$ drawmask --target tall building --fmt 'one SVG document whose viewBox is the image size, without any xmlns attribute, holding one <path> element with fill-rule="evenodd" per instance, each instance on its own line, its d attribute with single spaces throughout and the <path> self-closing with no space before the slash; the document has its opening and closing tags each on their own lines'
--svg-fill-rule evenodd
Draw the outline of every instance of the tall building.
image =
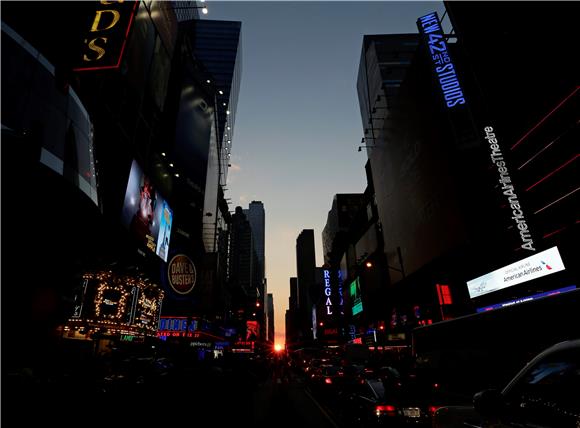
<svg viewBox="0 0 580 428">
<path fill-rule="evenodd" d="M 231 286 L 242 292 L 245 297 L 244 301 L 239 302 L 242 306 L 249 302 L 250 299 L 256 300 L 258 291 L 253 285 L 254 283 L 253 278 L 255 274 L 254 269 L 254 251 L 251 225 L 247 219 L 241 207 L 236 207 L 235 212 L 232 216 L 232 223 L 230 241 L 230 260 L 229 281 Z"/>
<path fill-rule="evenodd" d="M 298 281 L 296 277 L 291 277 L 289 283 L 290 288 L 289 305 L 285 315 L 285 341 L 288 349 L 293 349 L 299 346 L 299 333 L 297 319 L 298 321 Z"/>
<path fill-rule="evenodd" d="M 249 208 L 243 210 L 252 228 L 252 232 L 254 239 L 256 253 L 261 266 L 261 272 L 262 278 L 265 278 L 265 213 L 263 203 L 260 201 L 253 201 L 249 204 Z"/>
<path fill-rule="evenodd" d="M 570 58 L 573 14 L 569 5 L 533 5 L 524 11 L 513 4 L 479 4 L 474 10 L 460 3 L 448 2 L 446 6 L 454 31 L 444 31 L 435 13 L 417 17 L 421 35 L 377 35 L 364 37 L 357 84 L 361 116 L 378 217 L 378 228 L 384 248 L 384 259 L 378 261 L 389 275 L 385 291 L 387 330 L 407 335 L 413 326 L 474 312 L 479 307 L 574 285 L 578 275 L 576 263 L 572 262 L 577 231 L 575 203 L 579 178 L 573 172 L 578 157 L 567 143 L 577 136 L 578 67 Z M 565 270 L 505 288 L 504 280 L 497 291 L 475 295 L 467 282 L 556 245 L 560 248 Z M 541 48 L 528 42 L 523 34 L 533 25 L 541 26 L 549 36 L 543 38 Z M 538 48 L 553 53 L 554 63 L 537 63 Z M 360 286 L 364 298 L 364 282 L 361 278 Z M 537 86 L 532 97 L 529 88 Z"/>
<path fill-rule="evenodd" d="M 273 294 L 268 292 L 267 297 L 267 341 L 273 344 L 275 341 L 275 319 Z"/>
<path fill-rule="evenodd" d="M 38 262 L 46 280 L 22 294 L 17 289 L 11 298 L 22 303 L 22 315 L 31 320 L 38 300 L 55 299 L 47 320 L 35 321 L 43 332 L 68 319 L 75 308 L 70 307 L 88 281 L 97 277 L 105 281 L 142 284 L 139 297 L 150 307 L 159 303 L 148 294 L 154 284 L 159 296 L 165 293 L 162 311 L 181 316 L 202 315 L 210 321 L 222 316 L 225 303 L 218 270 L 227 271 L 223 249 L 229 214 L 220 184 L 225 184 L 229 152 L 222 140 L 229 123 L 217 124 L 218 112 L 223 110 L 223 116 L 235 115 L 235 103 L 224 106 L 215 102 L 223 89 L 210 85 L 207 69 L 191 48 L 196 22 L 179 23 L 171 2 L 123 2 L 104 4 L 97 2 L 35 3 L 33 9 L 15 2 L 2 7 L 2 128 L 3 148 L 12 159 L 21 159 L 30 176 L 22 178 L 20 190 L 3 187 L 3 194 L 24 210 L 18 217 L 21 238 L 13 242 L 15 256 L 27 249 L 41 255 Z M 225 76 L 219 84 L 228 87 L 228 99 L 237 100 L 241 59 L 236 52 L 229 79 Z M 50 224 L 59 230 L 60 253 L 54 253 L 54 247 L 36 237 L 43 235 L 41 224 Z M 73 336 L 82 330 L 90 332 L 82 340 L 90 340 L 94 327 L 78 313 L 76 324 L 70 331 Z M 88 313 L 101 314 L 102 294 L 86 293 L 96 298 L 84 306 Z M 120 340 L 118 330 L 110 326 L 95 347 Z M 36 353 L 26 347 L 50 348 L 41 339 L 15 347 L 32 358 Z M 106 29 L 100 17 L 106 12 L 118 18 Z M 58 206 L 59 210 L 47 210 L 38 222 L 37 206 Z M 38 194 L 33 198 L 22 199 L 28 186 Z M 105 50 L 94 49 L 101 39 L 109 40 Z M 126 289 L 120 286 L 116 300 L 126 295 Z M 20 271 L 19 260 L 9 263 Z M 69 262 L 62 264 L 56 259 L 64 257 Z M 239 46 L 239 30 L 233 43 Z M 74 213 L 74 217 L 63 216 L 61 212 Z M 114 270 L 112 277 L 102 273 Z M 212 218 L 206 231 L 205 221 Z M 218 129 L 224 129 L 218 140 Z"/>
<path fill-rule="evenodd" d="M 569 278 L 560 285 L 576 283 L 578 276 L 577 243 L 579 236 L 578 207 L 580 203 L 580 178 L 578 171 L 580 159 L 575 148 L 580 135 L 578 112 L 580 108 L 580 66 L 570 54 L 577 46 L 577 37 L 573 36 L 575 5 L 563 2 L 527 4 L 523 9 L 511 2 L 499 4 L 478 4 L 472 9 L 460 3 L 444 2 L 457 37 L 458 52 L 463 60 L 464 73 L 460 77 L 471 84 L 466 100 L 477 109 L 477 132 L 486 140 L 486 156 L 502 154 L 505 172 L 492 163 L 489 165 L 496 183 L 504 176 L 510 177 L 521 209 L 515 212 L 512 204 L 501 185 L 494 201 L 500 208 L 501 227 L 510 240 L 506 245 L 509 253 L 504 262 L 509 262 L 556 246 L 561 254 L 568 273 L 561 273 Z M 540 27 L 545 35 L 536 43 L 530 43 L 524 34 L 527 28 Z M 550 61 L 538 61 L 538 52 L 550 52 Z M 491 270 L 500 263 L 481 266 L 481 273 Z M 525 231 L 530 238 L 529 247 L 534 249 L 523 248 Z M 491 138 L 495 138 L 498 147 L 490 147 Z M 526 230 L 522 230 L 521 218 L 525 219 Z M 494 23 L 491 32 L 484 23 Z"/>
<path fill-rule="evenodd" d="M 242 46 L 241 31 L 242 23 L 237 21 L 202 20 L 194 20 L 194 36 L 191 41 L 194 55 L 203 63 L 203 67 L 211 77 L 207 78 L 216 91 L 216 120 L 217 126 L 216 133 L 222 153 L 221 160 L 222 161 L 220 183 L 225 186 L 231 153 L 238 99 L 240 87 L 242 68 Z"/>
<path fill-rule="evenodd" d="M 418 34 L 401 34 L 399 35 L 364 35 L 357 82 L 357 90 L 363 130 L 363 144 L 370 148 L 377 143 L 378 134 L 388 110 L 392 105 L 419 43 Z"/>
<path fill-rule="evenodd" d="M 313 297 L 317 295 L 315 272 L 316 265 L 315 254 L 314 233 L 313 229 L 303 229 L 297 238 L 296 243 L 296 253 L 298 294 L 298 328 L 302 336 L 302 340 L 307 343 L 313 339 L 313 310 L 315 309 L 313 303 Z"/>
<path fill-rule="evenodd" d="M 336 266 L 340 263 L 340 259 L 345 251 L 350 239 L 349 230 L 357 213 L 362 209 L 367 209 L 363 206 L 364 194 L 336 194 L 333 199 L 331 210 L 328 212 L 327 221 L 322 233 L 322 243 L 324 251 L 324 262 Z"/>
<path fill-rule="evenodd" d="M 176 17 L 179 22 L 197 19 L 201 18 L 200 17 L 200 11 L 203 7 L 203 3 L 192 0 L 178 0 L 172 2 Z"/>
</svg>

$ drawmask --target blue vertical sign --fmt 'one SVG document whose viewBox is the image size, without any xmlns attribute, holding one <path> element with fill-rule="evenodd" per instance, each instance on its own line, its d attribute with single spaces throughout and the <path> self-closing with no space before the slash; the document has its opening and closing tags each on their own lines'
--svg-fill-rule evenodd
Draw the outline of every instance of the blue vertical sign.
<svg viewBox="0 0 580 428">
<path fill-rule="evenodd" d="M 325 269 L 324 271 L 323 269 L 324 277 L 324 294 L 326 299 L 325 301 L 326 311 L 326 315 L 331 315 L 333 314 L 332 307 L 332 303 L 331 296 L 332 292 L 330 274 L 330 270 Z"/>
<path fill-rule="evenodd" d="M 449 54 L 447 46 L 439 18 L 435 11 L 418 19 L 417 23 L 419 30 L 423 35 L 430 52 L 431 60 L 437 79 L 442 90 L 446 106 L 450 108 L 467 104 L 457 76 L 454 65 Z"/>
</svg>

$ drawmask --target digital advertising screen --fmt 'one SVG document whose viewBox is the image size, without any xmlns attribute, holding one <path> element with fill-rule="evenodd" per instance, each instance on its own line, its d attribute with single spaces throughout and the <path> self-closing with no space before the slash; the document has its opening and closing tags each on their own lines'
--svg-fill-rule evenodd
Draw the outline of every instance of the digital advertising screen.
<svg viewBox="0 0 580 428">
<path fill-rule="evenodd" d="M 467 282 L 467 286 L 469 294 L 472 299 L 483 295 L 504 289 L 524 282 L 529 281 L 564 270 L 565 268 L 557 247 L 556 246 L 491 272 Z"/>
<path fill-rule="evenodd" d="M 350 297 L 352 304 L 352 316 L 359 314 L 363 309 L 361 294 L 359 278 L 357 278 L 350 284 L 349 291 Z"/>
<path fill-rule="evenodd" d="M 163 260 L 167 261 L 173 217 L 173 213 L 167 202 L 163 198 L 155 189 L 151 181 L 143 172 L 136 161 L 133 161 L 130 173 L 122 211 L 122 222 L 130 231 L 133 236 Z"/>
</svg>

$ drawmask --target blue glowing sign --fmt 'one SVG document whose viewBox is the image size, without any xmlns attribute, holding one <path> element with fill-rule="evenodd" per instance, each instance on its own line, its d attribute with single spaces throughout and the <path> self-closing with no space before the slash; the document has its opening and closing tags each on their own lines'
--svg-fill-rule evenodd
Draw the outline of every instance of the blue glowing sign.
<svg viewBox="0 0 580 428">
<path fill-rule="evenodd" d="M 495 304 L 484 307 L 477 308 L 477 312 L 483 312 L 515 305 L 521 303 L 564 293 L 571 291 L 576 290 L 577 286 L 574 285 L 566 287 L 532 295 Z"/>
<path fill-rule="evenodd" d="M 449 54 L 439 18 L 435 11 L 418 19 L 417 24 L 421 33 L 423 34 L 431 55 L 432 64 L 443 93 L 446 105 L 449 108 L 466 104 L 465 98 L 461 88 L 459 82 L 453 63 Z"/>
<path fill-rule="evenodd" d="M 326 308 L 326 313 L 327 315 L 331 315 L 333 314 L 331 296 L 332 292 L 330 275 L 330 271 L 325 269 L 324 271 L 323 269 L 324 277 L 324 294 L 326 298 L 325 304 Z"/>
</svg>

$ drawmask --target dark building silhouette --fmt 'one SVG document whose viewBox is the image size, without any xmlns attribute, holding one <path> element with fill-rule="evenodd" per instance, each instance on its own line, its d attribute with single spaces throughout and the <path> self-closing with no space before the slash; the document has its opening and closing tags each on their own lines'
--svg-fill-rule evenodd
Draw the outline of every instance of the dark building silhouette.
<svg viewBox="0 0 580 428">
<path fill-rule="evenodd" d="M 275 339 L 275 324 L 274 299 L 272 293 L 267 293 L 267 327 L 268 325 L 267 332 L 267 341 L 274 345 Z"/>
<path fill-rule="evenodd" d="M 22 233 L 13 243 L 14 255 L 33 250 L 45 280 L 6 297 L 21 302 L 24 319 L 30 319 L 41 333 L 38 341 L 15 337 L 14 364 L 38 364 L 36 346 L 49 354 L 53 349 L 44 340 L 62 343 L 61 336 L 52 337 L 55 327 L 69 319 L 73 302 L 82 286 L 81 277 L 86 271 L 113 270 L 122 277 L 143 280 L 166 292 L 162 310 L 174 315 L 206 318 L 202 325 L 210 329 L 223 322 L 229 303 L 225 288 L 229 214 L 223 193 L 231 144 L 230 133 L 225 143 L 225 132 L 233 130 L 233 122 L 221 121 L 223 133 L 217 138 L 217 115 L 235 116 L 235 104 L 217 105 L 216 100 L 222 87 L 227 88 L 227 100 L 237 100 L 241 59 L 237 54 L 228 74 L 221 77 L 220 89 L 207 83 L 209 71 L 192 49 L 196 22 L 179 23 L 170 2 L 125 2 L 106 5 L 119 11 L 122 36 L 111 34 L 101 62 L 100 53 L 84 44 L 101 2 L 60 2 L 2 5 L 2 119 L 3 167 L 7 159 L 22 159 L 22 168 L 31 172 L 18 188 L 2 185 L 3 195 L 16 203 L 22 211 L 12 222 Z M 138 165 L 144 176 L 142 191 L 160 204 L 163 199 L 173 214 L 171 227 L 166 229 L 169 246 L 161 254 L 151 241 L 136 239 L 122 222 L 121 214 L 126 203 L 140 203 L 126 196 L 133 165 Z M 177 252 L 188 256 L 196 267 L 197 277 L 192 291 L 180 296 L 168 285 L 168 264 Z M 119 341 L 118 330 L 106 329 L 100 337 L 88 329 L 85 339 L 100 344 Z M 59 251 L 47 240 L 40 239 L 48 223 L 59 233 Z M 240 23 L 231 23 L 239 32 L 221 36 L 238 46 Z M 16 271 L 23 270 L 18 259 L 2 259 Z M 26 188 L 35 189 L 35 197 L 22 199 Z M 39 207 L 51 207 L 39 216 Z M 30 358 L 20 360 L 20 350 Z M 110 63 L 102 64 L 115 51 Z"/>
<path fill-rule="evenodd" d="M 373 184 L 378 219 L 376 226 L 380 238 L 375 246 L 370 240 L 351 232 L 354 240 L 364 240 L 344 252 L 341 267 L 351 276 L 352 262 L 363 255 L 363 247 L 384 249 L 369 260 L 384 271 L 376 278 L 365 282 L 363 270 L 359 276 L 363 301 L 371 283 L 383 283 L 371 287 L 380 290 L 386 305 L 375 311 L 379 318 L 360 319 L 363 328 L 383 325 L 392 334 L 409 333 L 414 326 L 473 312 L 481 305 L 524 296 L 576 283 L 577 268 L 572 261 L 577 253 L 572 243 L 577 239 L 577 221 L 573 219 L 578 183 L 574 168 L 577 158 L 567 143 L 577 135 L 578 65 L 570 58 L 570 30 L 573 26 L 570 6 L 562 4 L 537 4 L 523 10 L 515 4 L 480 3 L 473 9 L 461 3 L 447 2 L 448 21 L 444 23 L 445 57 L 434 55 L 428 44 L 431 39 L 424 35 L 376 35 L 364 37 L 357 83 L 366 150 L 368 156 L 367 173 Z M 560 249 L 567 270 L 474 299 L 470 298 L 466 283 L 474 278 L 554 246 Z M 538 47 L 523 37 L 530 25 L 541 25 L 548 35 Z M 537 64 L 537 51 L 549 49 L 553 46 L 554 62 Z M 418 22 L 419 28 L 434 31 L 436 18 L 426 17 Z M 529 89 L 544 81 L 532 97 Z"/>
<path fill-rule="evenodd" d="M 288 311 L 286 311 L 285 318 L 286 333 L 285 342 L 289 350 L 290 349 L 294 349 L 299 346 L 298 312 L 298 280 L 296 277 L 292 277 L 289 282 L 290 290 Z"/>
<path fill-rule="evenodd" d="M 311 229 L 303 229 L 297 238 L 296 243 L 297 281 L 298 287 L 298 314 L 299 330 L 302 336 L 302 340 L 307 343 L 313 339 L 312 333 L 313 323 L 314 296 L 316 296 L 316 288 L 315 271 L 316 263 L 315 258 L 314 231 Z"/>
</svg>

